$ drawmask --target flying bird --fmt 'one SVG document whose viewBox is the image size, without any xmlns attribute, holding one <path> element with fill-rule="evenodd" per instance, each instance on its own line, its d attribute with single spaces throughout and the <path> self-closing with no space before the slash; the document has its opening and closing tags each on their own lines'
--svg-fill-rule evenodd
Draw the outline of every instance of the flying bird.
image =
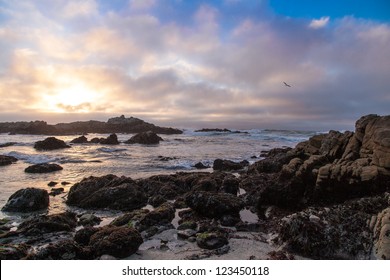
<svg viewBox="0 0 390 280">
<path fill-rule="evenodd" d="M 291 87 L 291 85 L 290 85 L 285 82 L 283 82 L 286 87 Z"/>
</svg>

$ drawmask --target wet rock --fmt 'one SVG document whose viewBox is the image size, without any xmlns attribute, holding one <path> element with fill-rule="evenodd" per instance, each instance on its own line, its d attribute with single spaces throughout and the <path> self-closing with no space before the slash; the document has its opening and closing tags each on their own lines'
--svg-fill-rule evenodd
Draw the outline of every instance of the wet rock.
<svg viewBox="0 0 390 280">
<path fill-rule="evenodd" d="M 92 214 L 85 213 L 87 214 L 83 214 L 79 219 L 79 224 L 83 225 L 84 226 L 91 226 L 101 224 L 99 223 L 103 220 L 102 219 Z"/>
<path fill-rule="evenodd" d="M 49 196 L 47 191 L 42 189 L 32 188 L 28 188 L 19 190 L 11 195 L 6 204 L 2 209 L 2 211 L 17 212 L 28 212 L 41 210 L 46 209 L 49 205 Z"/>
<path fill-rule="evenodd" d="M 147 131 L 149 132 L 145 132 L 139 133 L 130 138 L 129 140 L 124 143 L 129 144 L 139 144 L 152 145 L 159 144 L 160 141 L 163 141 L 163 139 L 155 133 L 151 131 Z"/>
<path fill-rule="evenodd" d="M 72 240 L 63 240 L 39 249 L 37 252 L 28 256 L 27 259 L 34 260 L 80 260 L 91 259 L 92 257 L 89 250 L 84 248 L 77 243 Z"/>
<path fill-rule="evenodd" d="M 38 150 L 53 150 L 57 149 L 70 148 L 65 142 L 54 137 L 49 137 L 45 139 L 46 140 L 36 142 L 34 146 L 35 149 Z"/>
<path fill-rule="evenodd" d="M 0 246 L 0 260 L 18 260 L 22 259 L 26 257 L 30 248 L 31 247 L 25 244 L 5 244 Z"/>
<path fill-rule="evenodd" d="M 64 188 L 60 188 L 62 187 L 58 188 L 52 188 L 51 193 L 50 191 L 49 195 L 54 196 L 61 194 L 64 192 Z"/>
<path fill-rule="evenodd" d="M 224 226 L 230 227 L 234 226 L 241 221 L 240 218 L 241 217 L 229 215 L 225 215 L 221 217 L 220 220 L 221 225 Z"/>
<path fill-rule="evenodd" d="M 228 240 L 226 236 L 222 233 L 218 232 L 205 232 L 207 233 L 202 233 L 197 235 L 196 240 L 197 244 L 200 248 L 207 249 L 212 250 L 210 249 L 215 249 L 223 247 L 223 246 L 228 244 Z"/>
<path fill-rule="evenodd" d="M 268 253 L 267 252 L 268 257 L 267 260 L 295 260 L 295 256 L 285 251 L 281 250 L 278 251 L 272 251 Z"/>
<path fill-rule="evenodd" d="M 108 138 L 102 139 L 100 140 L 100 144 L 109 145 L 118 145 L 119 143 L 118 139 L 116 134 L 112 134 L 107 137 Z"/>
<path fill-rule="evenodd" d="M 175 216 L 175 209 L 174 209 L 172 204 L 170 203 L 165 203 L 160 206 L 154 210 L 146 214 L 140 220 L 136 227 L 139 231 L 143 231 L 152 226 L 168 224 L 172 221 Z"/>
<path fill-rule="evenodd" d="M 0 148 L 2 148 L 16 145 L 18 143 L 14 142 L 8 142 L 6 143 L 0 144 Z"/>
<path fill-rule="evenodd" d="M 99 256 L 103 255 L 108 254 L 117 258 L 124 258 L 129 256 L 135 253 L 143 242 L 141 235 L 135 229 L 126 227 L 106 226 L 91 236 L 90 240 L 89 245 L 92 249 L 95 256 Z"/>
<path fill-rule="evenodd" d="M 237 163 L 230 160 L 228 160 L 216 159 L 213 164 L 213 168 L 214 170 L 223 171 L 235 171 L 243 169 L 248 166 L 249 166 L 249 162 L 245 160 L 242 161 Z"/>
<path fill-rule="evenodd" d="M 233 176 L 226 176 L 223 181 L 221 186 L 220 191 L 227 193 L 234 194 L 232 195 L 237 195 L 239 190 L 239 185 L 240 181 L 236 178 Z"/>
<path fill-rule="evenodd" d="M 105 140 L 105 138 L 101 138 L 95 137 L 96 138 L 92 138 L 90 141 L 90 143 L 97 144 L 98 144 Z"/>
<path fill-rule="evenodd" d="M 374 229 L 374 246 L 373 251 L 377 259 L 390 260 L 390 206 L 377 215 L 376 223 Z"/>
<path fill-rule="evenodd" d="M 138 209 L 140 210 L 135 210 L 128 213 L 126 213 L 118 217 L 111 222 L 110 225 L 117 226 L 123 226 L 134 227 L 135 224 L 138 223 L 140 219 L 144 217 L 146 214 L 150 212 L 148 209 Z"/>
<path fill-rule="evenodd" d="M 64 213 L 56 214 L 39 216 L 31 218 L 21 223 L 18 227 L 17 231 L 25 235 L 39 235 L 43 233 L 55 232 L 66 231 L 70 231 L 74 230 L 77 224 L 76 214 L 71 212 L 66 212 Z"/>
<path fill-rule="evenodd" d="M 64 181 L 60 183 L 62 184 L 60 185 L 64 185 L 63 186 L 71 184 L 72 183 Z"/>
<path fill-rule="evenodd" d="M 205 165 L 201 162 L 199 162 L 195 164 L 194 167 L 198 169 L 206 169 L 211 167 L 209 165 Z"/>
<path fill-rule="evenodd" d="M 167 201 L 163 196 L 159 194 L 149 198 L 148 203 L 149 204 L 153 206 L 153 207 L 157 207 L 166 202 Z"/>
<path fill-rule="evenodd" d="M 49 173 L 61 170 L 63 169 L 60 165 L 56 164 L 43 163 L 41 164 L 37 164 L 27 167 L 25 170 L 26 173 Z"/>
<path fill-rule="evenodd" d="M 57 182 L 52 181 L 48 183 L 49 188 L 50 187 L 53 187 L 59 183 Z"/>
<path fill-rule="evenodd" d="M 195 230 L 197 227 L 197 223 L 193 221 L 184 221 L 183 223 L 182 219 L 180 222 L 179 220 L 179 226 L 176 228 L 179 230 L 183 230 L 190 229 Z"/>
<path fill-rule="evenodd" d="M 88 226 L 79 230 L 75 233 L 74 240 L 76 242 L 79 244 L 86 246 L 89 244 L 91 236 L 100 230 L 99 228 L 90 226 Z"/>
<path fill-rule="evenodd" d="M 12 156 L 10 156 L 0 155 L 0 166 L 11 165 L 9 164 L 15 163 L 18 159 Z"/>
<path fill-rule="evenodd" d="M 238 216 L 239 211 L 243 208 L 243 204 L 240 198 L 230 194 L 224 193 L 218 193 L 204 192 L 195 192 L 191 193 L 187 196 L 186 201 L 187 205 L 198 213 L 204 216 L 212 218 L 218 218 L 228 214 Z"/>
<path fill-rule="evenodd" d="M 165 162 L 178 159 L 177 157 L 170 157 L 158 156 L 158 160 L 160 161 L 164 161 Z"/>
<path fill-rule="evenodd" d="M 186 229 L 184 230 L 178 230 L 177 234 L 179 238 L 186 239 L 187 239 L 196 235 L 197 231 L 192 229 Z"/>
<path fill-rule="evenodd" d="M 100 177 L 92 177 L 86 178 L 72 186 L 68 194 L 67 204 L 70 205 L 90 209 L 95 208 L 99 209 L 103 208 L 107 208 L 116 210 L 129 211 L 145 206 L 147 202 L 147 197 L 144 192 L 131 178 L 125 177 L 118 177 L 114 175 L 108 175 Z"/>
<path fill-rule="evenodd" d="M 83 135 L 70 141 L 70 143 L 80 144 L 87 143 L 88 143 L 88 141 L 87 137 L 86 137 Z"/>
</svg>

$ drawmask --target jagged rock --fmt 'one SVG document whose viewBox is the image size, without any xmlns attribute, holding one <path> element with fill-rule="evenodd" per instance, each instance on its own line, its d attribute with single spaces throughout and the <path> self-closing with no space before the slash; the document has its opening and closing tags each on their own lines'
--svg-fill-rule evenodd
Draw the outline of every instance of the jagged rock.
<svg viewBox="0 0 390 280">
<path fill-rule="evenodd" d="M 144 192 L 131 178 L 125 177 L 118 177 L 114 175 L 108 175 L 100 177 L 91 177 L 83 179 L 81 182 L 77 183 L 70 188 L 68 195 L 67 204 L 70 205 L 89 209 L 96 208 L 100 209 L 103 208 L 107 208 L 116 210 L 129 211 L 145 206 L 147 202 L 147 197 Z"/>
<path fill-rule="evenodd" d="M 105 226 L 91 236 L 89 243 L 89 245 L 92 249 L 95 256 L 99 256 L 107 254 L 111 255 L 117 258 L 124 258 L 129 256 L 135 253 L 143 242 L 141 235 L 135 229 L 127 227 Z"/>
<path fill-rule="evenodd" d="M 194 167 L 198 169 L 206 169 L 211 167 L 207 165 L 205 165 L 201 162 L 199 162 L 195 164 Z"/>
<path fill-rule="evenodd" d="M 70 141 L 70 143 L 80 144 L 87 143 L 88 143 L 88 141 L 87 137 L 86 137 L 83 135 Z"/>
<path fill-rule="evenodd" d="M 12 156 L 10 156 L 0 155 L 0 166 L 11 165 L 9 164 L 15 163 L 18 159 Z"/>
<path fill-rule="evenodd" d="M 54 137 L 49 137 L 42 141 L 37 141 L 34 146 L 35 149 L 38 150 L 53 150 L 57 149 L 70 148 L 65 142 Z"/>
<path fill-rule="evenodd" d="M 17 212 L 28 212 L 41 210 L 46 209 L 49 205 L 49 196 L 47 191 L 42 189 L 32 188 L 28 188 L 19 190 L 11 195 L 6 204 L 2 209 L 2 211 Z"/>
<path fill-rule="evenodd" d="M 223 171 L 234 171 L 243 169 L 249 165 L 249 162 L 245 160 L 242 161 L 238 163 L 233 161 L 229 160 L 216 159 L 213 164 L 213 168 L 214 170 Z"/>
<path fill-rule="evenodd" d="M 174 209 L 172 204 L 170 203 L 165 203 L 160 206 L 146 214 L 142 217 L 141 218 L 136 226 L 135 226 L 139 231 L 143 231 L 152 226 L 167 224 L 171 223 L 171 222 L 175 216 L 175 209 Z"/>
<path fill-rule="evenodd" d="M 41 164 L 37 164 L 27 167 L 25 170 L 26 173 L 49 173 L 61 170 L 63 169 L 60 165 L 56 164 L 43 163 Z"/>
<path fill-rule="evenodd" d="M 111 145 L 118 145 L 119 143 L 118 139 L 116 134 L 112 134 L 107 137 L 108 138 L 102 139 L 100 140 L 100 144 Z"/>
<path fill-rule="evenodd" d="M 373 251 L 377 259 L 390 260 L 390 206 L 377 215 L 376 219 L 376 223 L 374 229 L 374 246 Z"/>
<path fill-rule="evenodd" d="M 198 213 L 206 217 L 214 218 L 218 218 L 224 215 L 228 214 L 238 216 L 239 211 L 243 208 L 243 204 L 241 199 L 231 194 L 223 193 L 216 193 L 200 191 L 191 193 L 186 197 L 186 202 L 189 207 L 194 210 Z"/>
<path fill-rule="evenodd" d="M 151 131 L 147 131 L 149 132 L 145 132 L 139 133 L 130 138 L 128 141 L 127 141 L 123 143 L 130 144 L 141 144 L 150 145 L 159 144 L 160 141 L 163 141 L 163 139 L 155 133 Z"/>
<path fill-rule="evenodd" d="M 30 246 L 25 244 L 2 244 L 0 248 L 0 260 L 19 260 L 26 257 L 30 248 Z"/>
</svg>

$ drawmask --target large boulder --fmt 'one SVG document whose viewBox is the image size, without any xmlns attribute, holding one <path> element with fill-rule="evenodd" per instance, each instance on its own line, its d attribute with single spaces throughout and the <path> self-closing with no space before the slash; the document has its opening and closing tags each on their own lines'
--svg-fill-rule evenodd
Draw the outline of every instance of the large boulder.
<svg viewBox="0 0 390 280">
<path fill-rule="evenodd" d="M 138 225 L 137 223 L 136 228 L 140 231 L 146 230 L 148 228 L 152 226 L 168 224 L 172 221 L 175 216 L 175 210 L 172 204 L 170 203 L 164 203 L 152 211 L 146 214 L 140 219 Z"/>
<path fill-rule="evenodd" d="M 390 260 L 390 206 L 376 216 L 375 217 L 376 221 L 374 229 L 374 253 L 377 259 Z"/>
<path fill-rule="evenodd" d="M 108 175 L 100 177 L 93 177 L 93 176 L 84 179 L 70 188 L 68 195 L 67 204 L 70 205 L 90 209 L 96 208 L 97 209 L 107 208 L 116 210 L 129 211 L 140 208 L 146 205 L 148 199 L 145 193 L 131 178 L 125 177 L 118 177 L 114 175 Z"/>
<path fill-rule="evenodd" d="M 27 188 L 19 190 L 11 195 L 6 204 L 2 209 L 2 211 L 17 212 L 28 212 L 46 209 L 49 205 L 49 195 L 47 191 L 42 189 L 34 188 Z"/>
<path fill-rule="evenodd" d="M 98 257 L 102 255 L 108 254 L 117 258 L 124 258 L 129 256 L 135 253 L 143 242 L 141 235 L 135 229 L 127 227 L 105 226 L 95 233 L 90 237 L 89 245 L 92 249 L 95 256 Z"/>
<path fill-rule="evenodd" d="M 159 144 L 160 141 L 163 141 L 163 139 L 155 133 L 151 131 L 147 131 L 149 132 L 142 132 L 137 134 L 133 136 L 127 141 L 124 143 L 129 144 L 141 144 L 150 145 Z"/>
<path fill-rule="evenodd" d="M 112 134 L 107 137 L 108 138 L 102 139 L 100 140 L 100 144 L 111 145 L 118 145 L 119 143 L 118 139 L 116 134 Z"/>
<path fill-rule="evenodd" d="M 27 167 L 25 170 L 26 173 L 49 173 L 61 170 L 63 169 L 60 165 L 56 164 L 43 163 L 41 164 L 37 164 Z"/>
<path fill-rule="evenodd" d="M 12 156 L 10 156 L 0 155 L 0 166 L 11 165 L 9 164 L 15 163 L 18 159 Z"/>
<path fill-rule="evenodd" d="M 234 171 L 243 169 L 249 165 L 249 162 L 245 160 L 244 160 L 240 162 L 236 162 L 229 160 L 216 159 L 213 164 L 213 169 L 219 171 Z"/>
<path fill-rule="evenodd" d="M 243 203 L 241 199 L 231 194 L 225 193 L 217 193 L 200 191 L 198 192 L 194 192 L 187 195 L 186 200 L 187 205 L 198 213 L 206 217 L 215 218 L 219 218 L 225 215 L 229 215 L 238 216 L 239 212 L 243 207 Z"/>
<path fill-rule="evenodd" d="M 70 141 L 70 143 L 79 144 L 88 143 L 88 141 L 87 137 L 86 137 L 83 135 Z"/>
<path fill-rule="evenodd" d="M 38 150 L 53 150 L 57 149 L 70 148 L 65 142 L 54 137 L 49 137 L 42 141 L 37 141 L 34 146 L 35 149 Z"/>
</svg>

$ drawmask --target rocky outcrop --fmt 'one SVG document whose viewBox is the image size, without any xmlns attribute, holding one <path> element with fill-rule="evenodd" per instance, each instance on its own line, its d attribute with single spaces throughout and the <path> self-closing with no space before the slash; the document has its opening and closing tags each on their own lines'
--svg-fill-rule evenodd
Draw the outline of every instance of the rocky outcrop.
<svg viewBox="0 0 390 280">
<path fill-rule="evenodd" d="M 81 121 L 69 123 L 61 123 L 54 125 L 50 125 L 43 121 L 27 122 L 12 122 L 0 123 L 0 133 L 24 134 L 61 135 L 88 134 L 86 133 L 137 133 L 151 131 L 162 134 L 181 134 L 182 131 L 174 128 L 160 127 L 137 118 L 129 117 L 131 118 L 125 118 L 122 114 L 122 116 L 109 119 L 107 122 L 95 121 Z"/>
<path fill-rule="evenodd" d="M 146 214 L 140 219 L 138 225 L 137 223 L 136 228 L 140 231 L 146 230 L 147 229 L 152 226 L 168 224 L 170 224 L 173 219 L 175 216 L 175 210 L 172 204 L 170 203 L 164 203 L 158 207 L 154 210 Z"/>
<path fill-rule="evenodd" d="M 79 144 L 89 143 L 88 142 L 87 136 L 86 138 L 83 134 L 82 136 L 76 138 L 70 141 L 70 143 Z"/>
<path fill-rule="evenodd" d="M 12 156 L 10 156 L 0 155 L 0 166 L 11 165 L 9 164 L 15 163 L 18 159 Z"/>
<path fill-rule="evenodd" d="M 38 150 L 53 150 L 57 149 L 70 148 L 65 142 L 54 137 L 49 137 L 45 139 L 46 140 L 36 142 L 34 146 L 35 149 Z"/>
<path fill-rule="evenodd" d="M 229 160 L 216 159 L 213 164 L 213 169 L 219 171 L 235 171 L 243 169 L 249 165 L 249 162 L 245 160 L 244 160 L 240 162 L 236 162 Z"/>
<path fill-rule="evenodd" d="M 200 191 L 191 193 L 186 197 L 186 202 L 189 207 L 201 215 L 206 217 L 215 218 L 219 218 L 225 215 L 229 215 L 238 216 L 239 211 L 243 208 L 243 203 L 241 199 L 231 194 L 225 193 L 216 193 Z"/>
<path fill-rule="evenodd" d="M 102 139 L 100 140 L 100 144 L 111 145 L 118 145 L 119 143 L 118 139 L 116 134 L 112 134 L 107 137 L 108 138 Z"/>
<path fill-rule="evenodd" d="M 131 178 L 125 177 L 118 177 L 114 175 L 107 175 L 100 177 L 93 177 L 93 176 L 84 179 L 80 182 L 71 187 L 68 194 L 68 198 L 66 202 L 68 205 L 77 206 L 82 208 L 91 209 L 95 208 L 98 209 L 107 208 L 116 210 L 129 211 L 145 206 L 148 199 L 144 191 Z"/>
<path fill-rule="evenodd" d="M 2 209 L 2 211 L 17 212 L 28 212 L 41 210 L 46 209 L 49 205 L 49 196 L 47 191 L 42 189 L 32 188 L 28 188 L 19 190 L 11 195 L 6 204 Z"/>
<path fill-rule="evenodd" d="M 93 259 L 94 256 L 90 252 L 89 248 L 84 248 L 74 241 L 72 240 L 61 240 L 61 241 L 49 244 L 48 246 L 39 249 L 35 252 L 29 255 L 28 255 L 26 259 L 31 260 L 82 260 Z"/>
<path fill-rule="evenodd" d="M 30 248 L 30 246 L 25 244 L 2 244 L 0 248 L 0 260 L 18 260 L 26 257 Z"/>
<path fill-rule="evenodd" d="M 373 235 L 374 233 L 374 245 L 373 252 L 377 259 L 388 260 L 390 259 L 390 206 L 377 215 L 372 217 L 371 221 L 375 223 L 374 229 Z M 389 203 L 390 205 L 390 200 Z"/>
<path fill-rule="evenodd" d="M 162 141 L 164 140 L 155 133 L 151 131 L 147 131 L 149 132 L 145 132 L 139 133 L 135 135 L 125 142 L 123 143 L 130 144 L 137 144 L 152 145 L 159 144 L 160 141 Z"/>
<path fill-rule="evenodd" d="M 37 164 L 27 167 L 25 170 L 26 173 L 49 173 L 61 170 L 63 169 L 60 165 L 56 164 L 43 163 L 41 164 Z"/>
</svg>

